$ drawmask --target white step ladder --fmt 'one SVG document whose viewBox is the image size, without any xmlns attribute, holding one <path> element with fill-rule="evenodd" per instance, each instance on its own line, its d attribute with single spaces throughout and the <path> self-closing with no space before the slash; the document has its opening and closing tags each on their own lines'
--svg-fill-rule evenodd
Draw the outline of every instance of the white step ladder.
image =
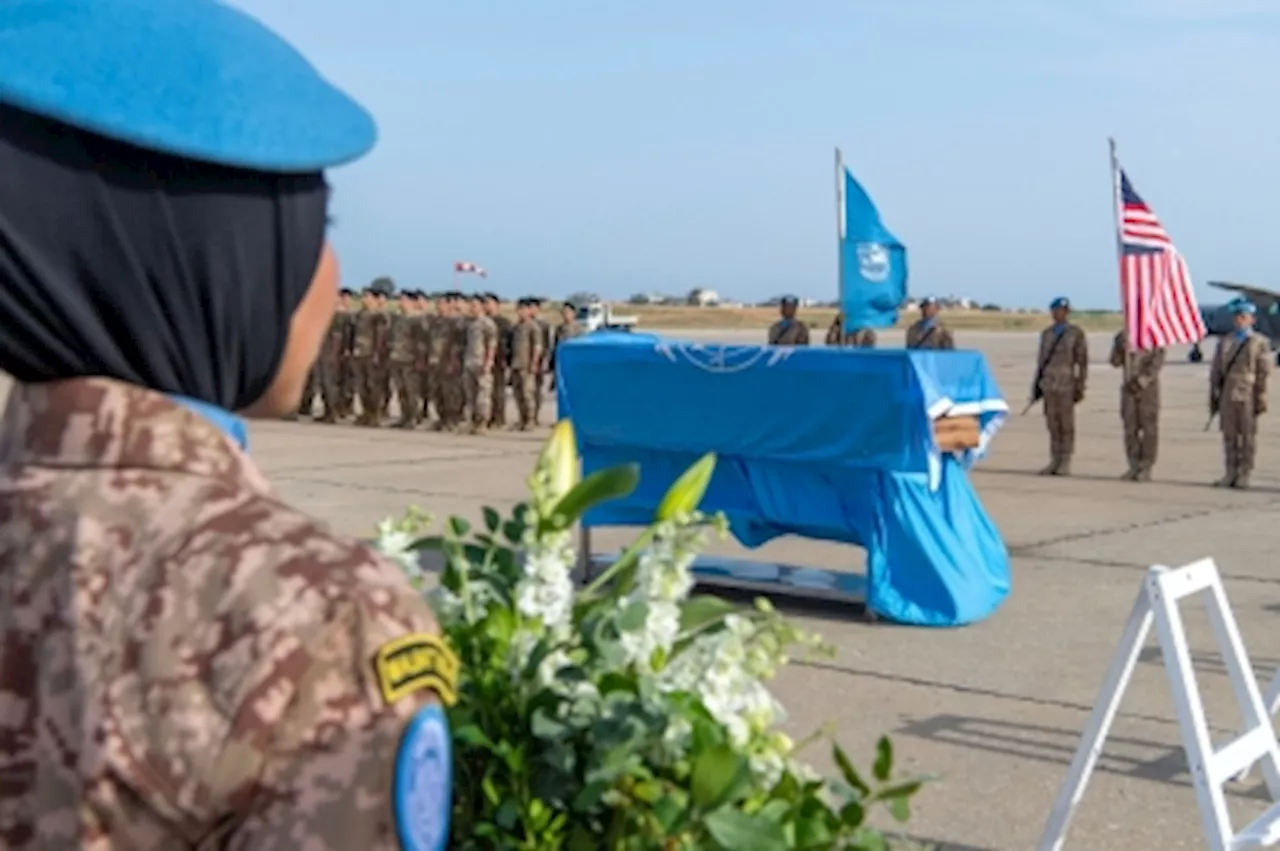
<svg viewBox="0 0 1280 851">
<path fill-rule="evenodd" d="M 1158 565 L 1149 569 L 1122 635 L 1121 641 L 1040 841 L 1037 851 L 1061 851 L 1068 824 L 1084 793 L 1154 620 L 1182 736 L 1182 741 L 1203 822 L 1205 838 L 1210 851 L 1236 851 L 1274 846 L 1280 841 L 1280 750 L 1267 708 L 1276 703 L 1264 703 L 1213 560 L 1205 559 L 1175 570 Z M 1245 732 L 1220 749 L 1213 748 L 1179 608 L 1180 600 L 1202 594 L 1236 699 L 1245 720 Z M 1230 780 L 1244 775 L 1253 764 L 1260 762 L 1272 805 L 1239 833 L 1233 831 L 1223 787 Z M 1276 701 L 1280 703 L 1280 685 L 1273 684 L 1277 691 Z"/>
</svg>

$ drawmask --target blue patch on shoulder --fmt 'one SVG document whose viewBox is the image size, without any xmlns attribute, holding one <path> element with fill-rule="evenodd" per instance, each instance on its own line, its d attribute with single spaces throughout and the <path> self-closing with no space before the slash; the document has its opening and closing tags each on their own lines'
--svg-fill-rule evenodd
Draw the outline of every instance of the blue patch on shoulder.
<svg viewBox="0 0 1280 851">
<path fill-rule="evenodd" d="M 393 797 L 393 809 L 402 851 L 443 851 L 448 844 L 452 802 L 452 755 L 451 738 L 447 718 L 441 706 L 433 704 L 422 709 L 410 722 L 402 738 L 396 758 Z"/>
</svg>

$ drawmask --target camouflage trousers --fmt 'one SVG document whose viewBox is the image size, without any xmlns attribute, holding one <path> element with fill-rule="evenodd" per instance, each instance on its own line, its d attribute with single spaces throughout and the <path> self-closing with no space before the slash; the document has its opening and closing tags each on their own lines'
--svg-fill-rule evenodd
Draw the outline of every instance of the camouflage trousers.
<svg viewBox="0 0 1280 851">
<path fill-rule="evenodd" d="M 346 414 L 343 404 L 341 393 L 341 367 L 338 361 L 318 361 L 316 368 L 319 386 L 324 408 L 323 419 L 331 421 Z"/>
<path fill-rule="evenodd" d="M 436 409 L 437 421 L 443 426 L 453 426 L 462 422 L 465 405 L 465 401 L 460 373 L 444 368 L 438 368 L 431 374 L 432 388 L 432 401 Z"/>
<path fill-rule="evenodd" d="M 1157 459 L 1160 404 L 1159 386 L 1154 384 L 1137 391 L 1122 387 L 1120 405 L 1124 435 L 1126 455 L 1130 471 L 1151 470 Z"/>
<path fill-rule="evenodd" d="M 1228 475 L 1249 475 L 1254 467 L 1256 447 L 1257 419 L 1253 399 L 1238 400 L 1224 399 L 1221 403 L 1219 411 L 1224 450 L 1224 462 Z"/>
<path fill-rule="evenodd" d="M 390 365 L 390 378 L 398 403 L 401 423 L 415 425 L 421 421 L 423 406 L 420 394 L 422 387 L 420 372 L 413 361 L 393 361 Z"/>
<path fill-rule="evenodd" d="M 344 356 L 340 361 L 338 367 L 338 381 L 341 416 L 350 416 L 354 411 L 354 405 L 356 394 L 356 383 L 355 370 L 352 363 L 352 358 Z"/>
<path fill-rule="evenodd" d="M 318 378 L 318 365 L 313 365 L 306 377 L 297 413 L 301 416 L 312 416 L 315 400 L 320 391 L 320 386 Z"/>
<path fill-rule="evenodd" d="M 522 370 L 513 370 L 511 374 L 512 393 L 515 399 L 519 420 L 520 427 L 525 428 L 532 426 L 536 421 L 537 398 L 540 394 L 538 384 L 538 374 L 532 371 Z"/>
<path fill-rule="evenodd" d="M 508 377 L 507 370 L 501 365 L 496 365 L 492 377 L 492 383 L 493 387 L 490 418 L 487 424 L 491 427 L 501 427 L 506 425 L 506 405 Z"/>
<path fill-rule="evenodd" d="M 467 422 L 479 426 L 488 426 L 492 413 L 493 391 L 493 372 L 480 368 L 469 367 L 464 370 L 463 377 L 464 400 Z"/>
<path fill-rule="evenodd" d="M 1056 462 L 1070 459 L 1074 451 L 1075 435 L 1075 403 L 1072 389 L 1055 389 L 1044 394 L 1043 403 L 1047 429 L 1050 437 L 1050 452 L 1052 460 Z"/>
<path fill-rule="evenodd" d="M 434 368 L 429 365 L 419 373 L 419 390 L 420 408 L 419 413 L 420 421 L 429 421 L 431 417 L 431 412 L 434 401 L 434 389 L 436 381 L 434 377 Z"/>
<path fill-rule="evenodd" d="M 844 346 L 859 348 L 876 348 L 877 338 L 874 329 L 865 328 L 856 330 L 846 335 L 844 341 Z"/>
<path fill-rule="evenodd" d="M 536 372 L 534 378 L 533 422 L 535 425 L 540 424 L 540 418 L 544 392 L 546 374 L 543 372 Z"/>
<path fill-rule="evenodd" d="M 371 358 L 351 358 L 353 387 L 356 395 L 359 399 L 361 407 L 360 421 L 367 423 L 374 423 L 378 422 L 385 405 L 384 395 L 387 387 L 387 374 L 385 365 L 378 363 Z"/>
</svg>

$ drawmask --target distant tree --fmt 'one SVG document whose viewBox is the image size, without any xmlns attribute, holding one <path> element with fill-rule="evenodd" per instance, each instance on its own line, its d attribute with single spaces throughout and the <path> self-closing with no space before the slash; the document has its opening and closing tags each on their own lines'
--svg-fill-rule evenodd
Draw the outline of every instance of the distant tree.
<svg viewBox="0 0 1280 851">
<path fill-rule="evenodd" d="M 600 301 L 599 296 L 594 293 L 583 291 L 571 293 L 565 301 L 578 305 L 588 304 L 593 302 Z"/>
<path fill-rule="evenodd" d="M 388 276 L 380 276 L 371 281 L 370 288 L 381 294 L 389 295 L 395 292 L 396 288 L 396 284 L 392 278 Z"/>
<path fill-rule="evenodd" d="M 649 295 L 644 293 L 635 293 L 630 296 L 627 303 L 634 305 L 641 305 L 653 303 L 653 298 Z"/>
<path fill-rule="evenodd" d="M 1000 305 L 992 303 L 988 303 L 981 305 L 980 310 L 986 312 L 1000 312 L 1004 309 Z"/>
</svg>

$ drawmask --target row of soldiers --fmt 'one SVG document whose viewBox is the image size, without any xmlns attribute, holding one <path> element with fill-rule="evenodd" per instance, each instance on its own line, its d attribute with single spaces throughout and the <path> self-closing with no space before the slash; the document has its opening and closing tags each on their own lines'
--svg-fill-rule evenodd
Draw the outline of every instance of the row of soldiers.
<svg viewBox="0 0 1280 851">
<path fill-rule="evenodd" d="M 938 317 L 940 306 L 936 298 L 928 297 L 920 302 L 920 319 L 908 327 L 906 334 L 906 347 L 913 349 L 953 350 L 955 346 L 953 333 L 941 323 Z M 794 296 L 786 296 L 780 302 L 781 318 L 770 327 L 767 341 L 771 345 L 810 345 L 808 325 L 795 319 L 798 301 Z M 843 346 L 859 348 L 875 348 L 877 339 L 874 329 L 862 327 L 845 332 L 843 314 L 837 314 L 827 331 L 825 341 L 827 346 Z"/>
<path fill-rule="evenodd" d="M 1219 339 L 1210 370 L 1207 431 L 1215 416 L 1219 419 L 1224 451 L 1224 475 L 1213 483 L 1216 487 L 1248 489 L 1256 457 L 1257 418 L 1267 411 L 1267 386 L 1272 364 L 1271 348 L 1267 338 L 1254 332 L 1256 306 L 1240 298 L 1230 304 L 1235 330 Z M 1087 377 L 1088 352 L 1085 331 L 1069 321 L 1070 302 L 1061 296 L 1050 304 L 1054 324 L 1041 333 L 1038 366 L 1032 390 L 1032 402 L 1043 397 L 1046 422 L 1050 437 L 1050 464 L 1040 472 L 1044 475 L 1069 475 L 1075 436 L 1074 407 L 1084 399 Z M 1159 376 L 1166 359 L 1163 348 L 1133 351 L 1124 330 L 1115 335 L 1109 360 L 1112 366 L 1123 370 L 1120 405 L 1128 468 L 1121 478 L 1132 481 L 1150 481 L 1157 455 L 1160 405 Z"/>
<path fill-rule="evenodd" d="M 554 376 L 554 351 L 563 340 L 581 334 L 573 304 L 562 305 L 560 323 L 553 329 L 542 315 L 542 301 L 528 297 L 517 301 L 515 321 L 502 314 L 500 298 L 494 293 L 465 294 L 455 291 L 432 294 L 413 289 L 392 293 L 372 285 L 359 292 L 341 290 L 338 307 L 303 396 L 298 416 L 312 416 L 318 398 L 323 409 L 318 421 L 335 423 L 352 417 L 357 425 L 379 427 L 387 420 L 393 398 L 399 403 L 395 427 L 411 429 L 427 422 L 433 430 L 480 434 L 506 425 L 508 387 L 514 399 L 519 419 L 510 428 L 524 431 L 538 426 L 547 376 Z"/>
<path fill-rule="evenodd" d="M 1256 455 L 1257 418 L 1267 410 L 1267 384 L 1272 362 L 1269 340 L 1253 331 L 1257 307 L 1243 298 L 1231 303 L 1235 332 L 1219 340 L 1210 372 L 1209 424 L 1218 417 L 1224 446 L 1224 475 L 1213 483 L 1216 487 L 1248 489 Z M 1031 403 L 1042 400 L 1050 445 L 1050 461 L 1040 475 L 1070 476 L 1075 442 L 1075 407 L 1084 400 L 1088 373 L 1088 350 L 1085 330 L 1069 321 L 1071 306 L 1068 298 L 1060 297 L 1050 303 L 1053 324 L 1041 333 Z M 1124 330 L 1114 337 L 1109 363 L 1123 372 L 1120 403 L 1128 468 L 1120 477 L 1127 481 L 1150 482 L 1157 454 L 1160 404 L 1159 375 L 1165 360 L 1164 349 L 1132 350 Z M 907 348 L 926 349 L 955 349 L 953 334 L 937 320 L 939 306 L 934 298 L 926 298 L 921 304 L 921 318 L 907 329 Z M 808 327 L 795 319 L 797 300 L 788 296 L 781 304 L 781 317 L 770 329 L 768 339 L 770 345 L 809 345 Z M 876 346 L 875 332 L 861 328 L 845 335 L 842 316 L 837 316 L 827 334 L 826 344 L 870 348 Z"/>
</svg>

